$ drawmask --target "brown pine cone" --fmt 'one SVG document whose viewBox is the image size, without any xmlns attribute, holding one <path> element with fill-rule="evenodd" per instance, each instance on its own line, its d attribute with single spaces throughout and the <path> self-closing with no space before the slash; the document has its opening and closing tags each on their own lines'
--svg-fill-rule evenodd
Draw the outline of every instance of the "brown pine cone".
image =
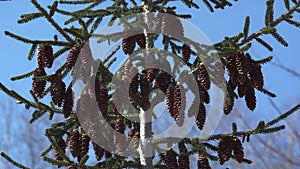
<svg viewBox="0 0 300 169">
<path fill-rule="evenodd" d="M 226 66 L 227 70 L 229 76 L 235 76 L 237 75 L 237 71 L 236 64 L 235 56 L 229 55 L 231 56 L 226 56 L 227 64 Z"/>
<path fill-rule="evenodd" d="M 199 109 L 196 119 L 196 124 L 199 129 L 202 130 L 204 126 L 206 119 L 206 109 L 203 103 L 201 101 L 199 105 Z"/>
<path fill-rule="evenodd" d="M 122 40 L 122 47 L 124 54 L 128 55 L 126 54 L 131 55 L 133 53 L 136 43 L 136 37 L 134 36 L 129 36 L 131 35 L 130 32 L 131 31 L 126 31 L 125 29 L 124 33 L 123 37 L 124 37 Z"/>
<path fill-rule="evenodd" d="M 198 157 L 197 163 L 198 169 L 211 169 L 211 167 L 210 167 L 208 159 L 205 157 L 207 156 L 201 155 Z"/>
<path fill-rule="evenodd" d="M 179 169 L 189 169 L 190 167 L 189 161 L 189 157 L 187 153 L 188 153 L 187 149 L 184 143 L 182 142 L 181 141 L 178 145 L 180 154 L 179 155 L 178 159 Z"/>
<path fill-rule="evenodd" d="M 71 49 L 67 57 L 67 59 L 66 64 L 68 68 L 72 68 L 74 66 L 79 55 L 82 47 L 80 46 L 74 45 Z"/>
<path fill-rule="evenodd" d="M 129 90 L 129 96 L 132 97 L 138 93 L 138 89 L 140 84 L 139 78 L 139 74 L 136 74 L 132 79 L 130 83 Z"/>
<path fill-rule="evenodd" d="M 66 88 L 66 87 L 65 83 L 62 81 L 61 76 L 60 78 L 57 74 L 53 74 L 52 76 L 51 74 L 50 80 L 51 84 L 50 89 L 50 95 L 51 93 L 53 103 L 58 106 L 61 107 L 64 97 Z"/>
<path fill-rule="evenodd" d="M 223 137 L 220 141 L 218 145 L 218 155 L 220 164 L 222 165 L 232 157 L 232 151 L 234 148 L 234 142 L 233 137 L 229 136 L 224 136 L 226 137 Z"/>
<path fill-rule="evenodd" d="M 113 142 L 114 144 L 115 152 L 122 152 L 124 149 L 125 144 L 125 140 L 124 140 L 119 136 L 116 134 L 118 133 L 114 133 L 114 142 Z M 116 131 L 122 134 L 124 134 L 125 128 L 126 127 L 124 123 L 123 119 L 119 119 L 115 120 L 113 127 Z"/>
<path fill-rule="evenodd" d="M 252 71 L 250 73 L 250 78 L 252 82 L 253 86 L 254 87 L 259 90 L 262 90 L 263 88 L 264 83 L 263 74 L 261 70 L 261 65 L 257 64 L 252 64 L 252 69 L 251 69 Z"/>
<path fill-rule="evenodd" d="M 182 49 L 182 59 L 186 62 L 188 62 L 191 56 L 191 50 L 189 46 L 185 44 L 183 44 Z"/>
<path fill-rule="evenodd" d="M 136 40 L 137 44 L 141 47 L 140 48 L 144 49 L 146 46 L 146 39 L 144 34 L 142 33 L 143 34 L 139 34 L 135 35 Z"/>
<path fill-rule="evenodd" d="M 98 161 L 101 160 L 104 155 L 104 149 L 98 145 L 96 143 L 92 142 L 93 147 L 96 158 Z"/>
<path fill-rule="evenodd" d="M 140 81 L 140 86 L 142 101 L 142 103 L 145 103 L 145 105 L 150 105 L 149 96 L 151 91 L 151 87 L 149 83 L 145 74 L 143 74 L 142 76 L 141 74 Z"/>
<path fill-rule="evenodd" d="M 83 83 L 86 84 L 89 79 L 90 79 L 91 73 L 92 63 L 93 59 L 92 54 L 90 47 L 89 42 L 86 42 L 84 46 L 82 48 L 78 58 L 79 58 L 81 65 L 80 69 L 79 76 Z"/>
<path fill-rule="evenodd" d="M 107 113 L 108 107 L 107 105 L 109 100 L 108 91 L 105 87 L 101 86 L 96 86 L 95 84 L 95 94 L 96 100 L 98 104 L 98 107 L 101 112 L 104 119 L 108 118 L 107 117 Z"/>
<path fill-rule="evenodd" d="M 169 13 L 164 15 L 163 16 L 161 24 L 161 30 L 163 34 L 168 35 L 174 38 L 179 39 L 183 39 L 184 35 L 183 25 L 182 24 L 180 19 L 178 19 L 175 15 L 177 14 L 174 11 L 170 10 L 166 13 Z M 175 16 L 172 16 L 173 15 Z"/>
<path fill-rule="evenodd" d="M 79 156 L 80 154 L 81 148 L 80 150 L 80 145 L 81 141 L 80 134 L 78 130 L 79 129 L 74 129 L 70 134 L 69 139 L 69 143 L 70 151 L 73 157 L 75 158 Z"/>
<path fill-rule="evenodd" d="M 40 45 L 37 51 L 37 64 L 39 68 L 43 68 L 44 66 L 43 51 L 43 49 Z"/>
<path fill-rule="evenodd" d="M 133 136 L 134 140 L 133 145 L 134 148 L 138 148 L 139 147 L 140 133 L 139 131 L 135 131 L 134 135 Z"/>
<path fill-rule="evenodd" d="M 58 143 L 57 144 L 61 151 L 65 153 L 67 151 L 65 150 L 67 146 L 65 142 L 62 137 L 59 137 L 54 140 Z M 58 152 L 55 152 L 55 158 L 58 160 L 62 160 L 62 156 L 61 158 Z"/>
<path fill-rule="evenodd" d="M 32 90 L 34 94 L 36 94 L 37 97 L 41 98 L 43 97 L 43 93 L 45 89 L 46 85 L 46 80 L 42 80 L 43 79 L 39 80 L 33 80 L 32 85 Z M 46 73 L 43 67 L 39 67 L 35 69 L 34 73 L 34 77 L 42 76 L 46 76 Z"/>
<path fill-rule="evenodd" d="M 249 110 L 253 111 L 256 107 L 256 100 L 255 91 L 252 85 L 250 80 L 247 80 L 245 89 L 245 98 L 246 104 L 249 109 Z"/>
<path fill-rule="evenodd" d="M 203 102 L 207 104 L 209 104 L 210 100 L 210 98 L 209 94 L 207 90 L 201 90 L 200 88 L 200 92 L 199 95 L 200 93 L 200 98 L 201 102 Z"/>
<path fill-rule="evenodd" d="M 85 133 L 84 132 L 81 136 L 81 151 L 79 156 L 77 157 L 80 159 L 85 155 L 88 153 L 89 149 L 89 144 L 90 140 L 89 136 Z"/>
<path fill-rule="evenodd" d="M 184 108 L 182 106 L 185 104 L 182 104 L 183 99 L 181 95 L 181 92 L 180 85 L 175 85 L 174 90 L 174 99 L 173 114 L 172 112 L 173 117 L 176 122 L 178 126 L 182 126 L 184 122 Z"/>
<path fill-rule="evenodd" d="M 198 70 L 199 81 L 199 85 L 205 90 L 209 90 L 210 88 L 210 78 L 208 73 L 206 69 L 204 64 L 202 63 L 200 63 Z"/>
<path fill-rule="evenodd" d="M 169 73 L 164 72 L 160 72 L 157 76 L 155 80 L 155 84 L 154 82 L 155 87 L 159 89 L 165 93 L 166 93 L 166 91 L 168 87 L 171 82 L 171 75 L 167 74 Z"/>
<path fill-rule="evenodd" d="M 148 68 L 150 69 L 147 69 L 147 78 L 148 82 L 152 83 L 153 81 L 156 77 L 158 75 L 159 69 L 152 68 Z"/>
<path fill-rule="evenodd" d="M 168 110 L 172 117 L 173 117 L 173 113 L 172 115 L 174 104 L 174 85 L 172 84 L 170 84 L 166 92 L 166 102 Z"/>
<path fill-rule="evenodd" d="M 175 169 L 179 167 L 177 161 L 177 160 L 176 156 L 177 158 L 177 154 L 172 148 L 166 151 L 165 161 L 168 169 Z"/>
<path fill-rule="evenodd" d="M 245 65 L 245 56 L 241 54 L 237 54 L 236 57 L 236 66 L 238 73 L 238 78 L 237 78 L 239 83 L 242 84 L 244 84 L 247 80 L 247 67 Z"/>
<path fill-rule="evenodd" d="M 231 113 L 232 110 L 234 105 L 234 96 L 233 91 L 229 89 L 230 90 L 227 90 L 224 94 L 223 110 L 224 114 L 227 115 L 230 113 Z"/>
<path fill-rule="evenodd" d="M 244 153 L 241 141 L 237 138 L 234 138 L 234 142 L 233 153 L 235 156 L 236 160 L 240 163 L 242 163 L 242 162 L 244 158 Z"/>
<path fill-rule="evenodd" d="M 42 52 L 43 50 L 43 58 L 44 66 L 47 66 L 45 67 L 51 68 L 53 64 L 54 59 L 53 54 L 53 50 L 52 46 L 48 45 L 44 45 Z"/>
<path fill-rule="evenodd" d="M 73 94 L 74 96 L 72 89 L 72 85 L 70 85 L 67 89 L 66 94 L 65 92 L 63 107 L 62 112 L 65 118 L 68 118 L 70 115 L 72 111 L 73 107 L 74 98 Z"/>
</svg>

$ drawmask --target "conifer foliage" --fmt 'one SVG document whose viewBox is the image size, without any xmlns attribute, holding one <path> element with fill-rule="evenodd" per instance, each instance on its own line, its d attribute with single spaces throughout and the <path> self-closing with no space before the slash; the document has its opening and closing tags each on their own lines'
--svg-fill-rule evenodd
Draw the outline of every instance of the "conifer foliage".
<svg viewBox="0 0 300 169">
<path fill-rule="evenodd" d="M 167 150 L 155 158 L 147 156 L 144 164 L 140 158 L 143 153 L 136 151 L 140 156 L 132 153 L 132 158 L 123 158 L 119 152 L 143 149 L 144 132 L 141 123 L 124 117 L 119 111 L 118 106 L 128 108 L 122 102 L 126 96 L 113 94 L 120 92 L 128 92 L 130 103 L 138 110 L 148 110 L 152 106 L 150 100 L 153 96 L 152 91 L 159 90 L 165 95 L 168 116 L 179 128 L 185 124 L 187 116 L 195 118 L 195 125 L 200 130 L 204 130 L 207 123 L 207 105 L 219 104 L 211 101 L 211 88 L 213 84 L 224 90 L 223 113 L 229 116 L 234 109 L 235 100 L 243 98 L 248 109 L 254 112 L 258 104 L 257 91 L 271 97 L 277 96 L 265 88 L 263 66 L 272 60 L 271 56 L 257 61 L 249 52 L 252 42 L 256 41 L 268 50 L 272 51 L 272 46 L 262 38 L 268 34 L 284 46 L 289 46 L 276 28 L 284 21 L 290 25 L 299 27 L 300 23 L 293 17 L 293 13 L 300 11 L 300 0 L 284 0 L 287 8 L 278 18 L 274 18 L 274 0 L 267 0 L 266 6 L 265 25 L 255 32 L 249 32 L 250 16 L 246 17 L 243 31 L 235 36 L 225 38 L 209 46 L 199 44 L 185 37 L 185 31 L 181 19 L 190 19 L 193 14 L 181 14 L 176 6 L 169 1 L 153 0 L 142 1 L 128 0 L 119 1 L 87 0 L 64 0 L 56 1 L 44 8 L 37 0 L 31 0 L 37 11 L 22 15 L 17 23 L 22 24 L 40 18 L 46 19 L 50 24 L 60 35 L 58 40 L 56 35 L 48 40 L 32 40 L 5 30 L 6 35 L 17 40 L 32 45 L 28 55 L 28 61 L 36 56 L 36 65 L 31 72 L 11 78 L 17 80 L 32 76 L 31 93 L 33 98 L 26 98 L 0 83 L 0 89 L 19 103 L 24 104 L 25 108 L 34 110 L 30 124 L 47 113 L 51 121 L 54 115 L 65 117 L 63 121 L 55 122 L 45 130 L 45 135 L 48 139 L 50 146 L 41 155 L 45 161 L 57 167 L 66 167 L 70 169 L 95 168 L 188 168 L 195 163 L 199 169 L 210 169 L 210 161 L 217 161 L 222 165 L 231 159 L 241 163 L 250 163 L 242 143 L 239 138 L 251 135 L 273 133 L 285 128 L 277 123 L 299 109 L 300 105 L 296 105 L 291 110 L 268 122 L 260 121 L 257 127 L 244 131 L 238 131 L 235 123 L 232 132 L 216 134 L 203 139 L 195 138 L 165 138 L 157 140 L 152 140 L 154 144 L 168 144 Z M 191 104 L 199 109 L 192 111 L 187 107 L 186 90 L 179 81 L 165 70 L 172 70 L 170 63 L 164 63 L 164 69 L 153 66 L 134 74 L 134 67 L 133 63 L 126 62 L 120 80 L 129 84 L 128 90 L 122 86 L 112 89 L 113 65 L 118 58 L 129 58 L 136 53 L 149 52 L 154 52 L 161 46 L 184 62 L 197 82 L 197 91 L 201 98 Z M 155 13 L 152 19 L 153 29 L 158 35 L 143 29 L 136 30 L 127 25 L 130 21 L 119 20 L 124 27 L 124 31 L 102 36 L 98 35 L 98 42 L 118 43 L 117 47 L 101 61 L 94 59 L 89 39 L 101 25 L 113 25 L 120 17 L 145 12 L 146 19 L 151 11 Z M 180 8 L 192 8 L 197 9 L 204 4 L 211 12 L 227 8 L 235 4 L 227 0 L 204 0 L 200 3 L 188 0 L 182 0 L 177 3 L 181 4 Z M 102 113 L 102 118 L 99 122 L 106 121 L 111 128 L 118 133 L 106 133 L 104 127 L 97 134 L 98 119 L 91 119 L 82 124 L 77 116 L 95 111 L 91 104 L 96 101 L 97 114 Z M 75 99 L 71 78 L 82 81 L 83 91 L 78 100 Z M 97 144 L 95 139 L 100 132 L 112 152 Z M 29 168 L 15 161 L 2 151 L 0 155 L 17 167 L 26 169 Z M 210 56 L 212 48 L 218 61 L 214 63 L 206 63 Z M 56 15 L 63 15 L 66 20 L 61 26 L 56 20 Z M 139 118 L 139 114 L 128 112 L 127 116 Z M 206 51 L 205 56 L 197 56 L 199 49 Z M 197 161 L 191 162 L 189 156 L 198 155 Z M 158 146 L 153 146 L 153 152 L 160 152 Z M 90 124 L 90 129 L 85 129 L 84 124 Z M 120 139 L 117 134 L 124 135 L 124 139 Z M 152 130 L 145 135 L 153 135 Z M 58 62 L 54 62 L 58 59 L 64 63 Z M 46 95 L 50 96 L 48 102 Z M 66 7 L 71 7 L 69 12 Z M 75 100 L 77 104 L 75 109 Z"/>
</svg>

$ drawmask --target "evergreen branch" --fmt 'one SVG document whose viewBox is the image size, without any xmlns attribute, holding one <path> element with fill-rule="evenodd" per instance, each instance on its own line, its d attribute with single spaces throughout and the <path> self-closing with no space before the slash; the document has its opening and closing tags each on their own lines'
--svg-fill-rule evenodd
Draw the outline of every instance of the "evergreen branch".
<svg viewBox="0 0 300 169">
<path fill-rule="evenodd" d="M 33 71 L 20 75 L 13 77 L 12 76 L 10 80 L 15 81 L 15 80 L 19 80 L 30 77 L 32 74 L 33 76 L 34 71 Z"/>
<path fill-rule="evenodd" d="M 274 98 L 277 97 L 276 94 L 273 93 L 265 89 L 259 89 L 261 90 L 257 90 L 267 95 L 269 95 L 269 96 Z"/>
<path fill-rule="evenodd" d="M 285 41 L 283 37 L 276 32 L 272 32 L 271 34 L 277 41 L 283 45 L 283 46 L 288 47 L 288 43 Z"/>
<path fill-rule="evenodd" d="M 66 167 L 71 165 L 72 163 L 59 160 L 55 160 L 51 158 L 45 156 L 44 155 L 43 160 L 53 165 L 55 165 L 59 167 L 63 166 L 67 166 Z"/>
<path fill-rule="evenodd" d="M 33 57 L 37 48 L 37 44 L 32 44 L 32 46 L 28 54 L 28 60 L 30 61 Z"/>
<path fill-rule="evenodd" d="M 300 22 L 298 22 L 287 18 L 284 20 L 288 23 L 293 25 L 297 27 L 300 27 Z"/>
<path fill-rule="evenodd" d="M 46 155 L 52 150 L 52 146 L 51 145 L 43 151 L 40 155 L 41 157 L 42 155 L 42 157 Z"/>
<path fill-rule="evenodd" d="M 267 8 L 265 16 L 265 25 L 268 26 L 273 22 L 274 18 L 274 0 L 267 0 L 266 3 Z"/>
<path fill-rule="evenodd" d="M 40 109 L 36 110 L 33 112 L 32 117 L 29 121 L 30 125 L 31 124 L 35 121 L 42 117 L 47 111 L 45 110 L 38 110 Z"/>
<path fill-rule="evenodd" d="M 263 46 L 270 51 L 273 51 L 273 48 L 266 42 L 262 39 L 258 37 L 254 38 L 254 39 Z"/>
<path fill-rule="evenodd" d="M 250 22 L 250 18 L 248 15 L 245 20 L 244 27 L 244 31 L 243 32 L 244 38 L 248 37 L 249 29 Z"/>
<path fill-rule="evenodd" d="M 259 31 L 252 34 L 240 42 L 238 45 L 241 46 L 255 38 L 256 38 L 262 35 L 263 34 L 264 34 L 263 30 L 265 30 L 269 28 L 273 28 L 277 26 L 279 24 L 284 20 L 286 19 L 284 18 L 289 18 L 296 10 L 297 12 L 297 10 L 300 5 L 300 1 L 296 3 L 295 4 L 290 10 L 287 11 L 287 12 L 283 14 L 274 21 L 271 23 L 270 24 L 270 25 L 263 28 L 259 30 Z"/>
<path fill-rule="evenodd" d="M 253 60 L 254 63 L 259 64 L 264 64 L 270 62 L 273 58 L 273 56 L 268 56 L 268 57 L 258 60 Z"/>
<path fill-rule="evenodd" d="M 285 6 L 287 10 L 290 10 L 290 0 L 284 0 Z"/>
<path fill-rule="evenodd" d="M 67 41 L 72 42 L 73 42 L 73 39 L 67 34 L 63 31 L 63 30 L 53 19 L 47 12 L 44 8 L 42 8 L 40 4 L 35 0 L 31 0 L 31 1 L 34 5 L 46 18 L 52 25 L 53 26 L 54 26 L 61 35 L 64 36 Z"/>
<path fill-rule="evenodd" d="M 61 4 L 70 4 L 68 5 L 72 4 L 71 5 L 86 4 L 94 2 L 94 0 L 87 0 L 81 1 L 83 0 L 73 1 L 62 0 L 58 2 Z"/>
<path fill-rule="evenodd" d="M 295 112 L 300 108 L 300 104 L 299 104 L 295 106 L 291 109 L 285 113 L 274 119 L 265 124 L 266 127 L 271 126 L 282 120 L 286 118 L 290 115 Z"/>
<path fill-rule="evenodd" d="M 209 4 L 208 0 L 202 0 L 203 2 L 207 7 L 210 11 L 210 12 L 214 12 L 214 10 L 210 3 Z"/>
<path fill-rule="evenodd" d="M 21 15 L 21 19 L 17 21 L 17 23 L 22 24 L 27 23 L 33 20 L 33 19 L 37 19 L 38 18 L 43 17 L 43 14 L 39 12 L 36 13 L 26 14 Z"/>
<path fill-rule="evenodd" d="M 31 169 L 27 167 L 22 164 L 17 162 L 10 157 L 5 153 L 4 152 L 0 152 L 0 155 L 4 158 L 9 162 L 15 166 L 22 169 Z"/>
</svg>

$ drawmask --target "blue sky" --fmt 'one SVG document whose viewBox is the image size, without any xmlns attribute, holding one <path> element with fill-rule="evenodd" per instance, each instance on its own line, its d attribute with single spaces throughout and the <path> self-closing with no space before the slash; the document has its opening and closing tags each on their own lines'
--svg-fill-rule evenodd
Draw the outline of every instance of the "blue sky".
<svg viewBox="0 0 300 169">
<path fill-rule="evenodd" d="M 27 24 L 17 24 L 20 14 L 37 11 L 28 0 L 21 1 L 15 0 L 7 2 L 0 2 L 0 48 L 2 61 L 0 63 L 0 82 L 26 96 L 29 96 L 28 92 L 31 87 L 31 79 L 15 81 L 15 82 L 10 81 L 10 77 L 31 71 L 35 68 L 35 57 L 30 63 L 27 59 L 27 54 L 31 46 L 10 38 L 4 35 L 4 31 L 8 30 L 19 35 L 34 39 L 51 39 L 56 31 L 42 18 Z M 233 2 L 233 6 L 224 10 L 218 10 L 214 13 L 210 13 L 201 3 L 201 10 L 180 8 L 178 13 L 188 13 L 192 12 L 193 17 L 190 21 L 195 25 L 213 42 L 218 42 L 222 40 L 224 36 L 230 36 L 235 35 L 243 30 L 245 17 L 249 15 L 251 19 L 250 26 L 250 33 L 255 32 L 264 26 L 265 1 L 258 0 L 245 1 Z M 286 40 L 290 44 L 288 48 L 282 46 L 276 41 L 268 36 L 263 38 L 272 44 L 274 51 L 270 52 L 255 42 L 249 51 L 253 58 L 259 59 L 270 55 L 274 56 L 273 62 L 279 61 L 283 64 L 296 71 L 300 72 L 299 40 L 300 36 L 299 28 L 282 23 L 278 28 L 279 32 Z M 300 91 L 299 88 L 299 80 L 293 76 L 270 64 L 263 65 L 263 70 L 265 77 L 265 88 L 277 94 L 278 97 L 273 100 L 281 106 L 282 110 L 287 110 L 291 107 L 299 102 Z M 268 119 L 275 116 L 274 110 L 269 108 L 268 97 L 257 92 L 258 94 L 258 105 L 253 116 L 262 117 Z M 285 11 L 283 1 L 275 1 L 275 18 Z M 0 98 L 2 102 L 6 102 L 9 98 L 0 91 Z M 294 16 L 296 20 L 300 21 L 300 14 Z"/>
</svg>

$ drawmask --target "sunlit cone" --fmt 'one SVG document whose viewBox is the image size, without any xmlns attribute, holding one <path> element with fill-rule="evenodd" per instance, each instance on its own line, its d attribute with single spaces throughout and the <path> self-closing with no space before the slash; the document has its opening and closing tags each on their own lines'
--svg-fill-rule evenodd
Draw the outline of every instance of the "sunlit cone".
<svg viewBox="0 0 300 169">
<path fill-rule="evenodd" d="M 69 143 L 70 151 L 73 157 L 75 158 L 79 156 L 80 154 L 81 149 L 80 148 L 81 144 L 80 146 L 81 140 L 80 142 L 81 137 L 80 139 L 80 134 L 78 130 L 79 129 L 74 129 L 70 134 L 69 139 Z"/>
<path fill-rule="evenodd" d="M 60 78 L 57 74 L 53 74 L 52 76 L 51 74 L 50 80 L 51 84 L 50 89 L 50 93 L 52 97 L 52 100 L 54 104 L 60 107 L 62 104 L 64 98 L 66 87 L 65 83 L 62 81 L 61 76 Z"/>
<path fill-rule="evenodd" d="M 202 63 L 201 62 L 198 69 L 199 83 L 201 84 L 199 84 L 201 87 L 202 88 L 205 90 L 209 90 L 210 88 L 210 78 L 208 73 L 206 69 L 204 64 Z"/>
<path fill-rule="evenodd" d="M 53 64 L 54 59 L 53 54 L 53 50 L 52 46 L 48 45 L 44 45 L 43 50 L 43 58 L 44 66 L 49 67 L 47 68 L 51 68 Z"/>
<path fill-rule="evenodd" d="M 46 80 L 42 80 L 43 79 L 39 80 L 33 80 L 32 85 L 32 89 L 33 93 L 35 93 L 37 97 L 41 98 L 43 97 L 43 93 L 45 89 L 46 85 Z M 46 76 L 46 73 L 43 67 L 39 67 L 35 69 L 34 73 L 34 77 L 42 76 Z"/>
<path fill-rule="evenodd" d="M 62 112 L 65 118 L 68 118 L 69 117 L 71 113 L 73 108 L 74 96 L 73 96 L 74 94 L 72 90 L 72 86 L 71 85 L 67 88 L 64 98 L 64 100 Z"/>
<path fill-rule="evenodd" d="M 72 68 L 75 64 L 81 50 L 81 46 L 74 45 L 71 49 L 67 57 L 66 65 L 68 68 Z"/>
<path fill-rule="evenodd" d="M 236 66 L 238 73 L 238 81 L 240 84 L 244 84 L 247 80 L 247 72 L 248 74 L 246 66 L 243 64 L 245 64 L 244 59 L 245 61 L 245 56 L 244 56 L 241 54 L 237 54 L 236 57 Z"/>
<path fill-rule="evenodd" d="M 234 141 L 232 137 L 230 136 L 226 136 L 224 137 L 223 137 L 220 141 L 218 145 L 218 155 L 220 164 L 222 165 L 232 157 L 232 151 L 234 148 Z"/>
<path fill-rule="evenodd" d="M 245 96 L 245 100 L 246 104 L 249 109 L 249 110 L 253 111 L 256 107 L 256 100 L 255 91 L 252 85 L 250 80 L 249 79 L 246 83 Z"/>
<path fill-rule="evenodd" d="M 136 37 L 132 35 L 132 37 L 130 31 L 126 30 L 125 30 L 123 35 L 122 44 L 122 49 L 125 55 L 126 54 L 131 55 L 133 53 L 136 43 Z"/>
<path fill-rule="evenodd" d="M 233 153 L 235 156 L 236 160 L 240 163 L 242 163 L 242 162 L 244 158 L 244 153 L 241 141 L 237 138 L 235 138 L 234 141 L 234 146 Z"/>
<path fill-rule="evenodd" d="M 186 62 L 188 62 L 191 56 L 191 50 L 189 46 L 185 44 L 183 44 L 182 49 L 182 59 Z"/>
<path fill-rule="evenodd" d="M 250 76 L 253 86 L 254 87 L 259 90 L 262 90 L 263 89 L 264 81 L 263 74 L 261 70 L 261 65 L 257 64 L 253 64 L 252 67 L 252 71 L 250 72 Z"/>
<path fill-rule="evenodd" d="M 201 155 L 198 157 L 197 163 L 198 169 L 211 169 L 211 167 L 210 167 L 208 159 L 205 157 L 207 156 Z"/>
<path fill-rule="evenodd" d="M 199 129 L 202 130 L 204 126 L 206 119 L 206 109 L 203 103 L 201 102 L 200 101 L 198 113 L 196 119 L 196 124 Z"/>
<path fill-rule="evenodd" d="M 143 34 L 139 34 L 135 35 L 136 40 L 137 44 L 141 47 L 139 48 L 143 48 L 143 50 L 146 46 L 146 39 L 144 34 L 142 33 Z"/>
<path fill-rule="evenodd" d="M 104 155 L 104 149 L 98 145 L 96 143 L 92 142 L 93 147 L 96 158 L 98 161 L 101 160 Z"/>
<path fill-rule="evenodd" d="M 152 68 L 148 68 L 150 69 L 147 69 L 147 78 L 148 82 L 150 82 L 151 83 L 156 77 L 158 75 L 159 69 Z"/>
<path fill-rule="evenodd" d="M 172 148 L 166 151 L 165 161 L 167 166 L 167 168 L 174 169 L 178 168 L 179 167 L 177 161 L 177 154 Z"/>
</svg>

